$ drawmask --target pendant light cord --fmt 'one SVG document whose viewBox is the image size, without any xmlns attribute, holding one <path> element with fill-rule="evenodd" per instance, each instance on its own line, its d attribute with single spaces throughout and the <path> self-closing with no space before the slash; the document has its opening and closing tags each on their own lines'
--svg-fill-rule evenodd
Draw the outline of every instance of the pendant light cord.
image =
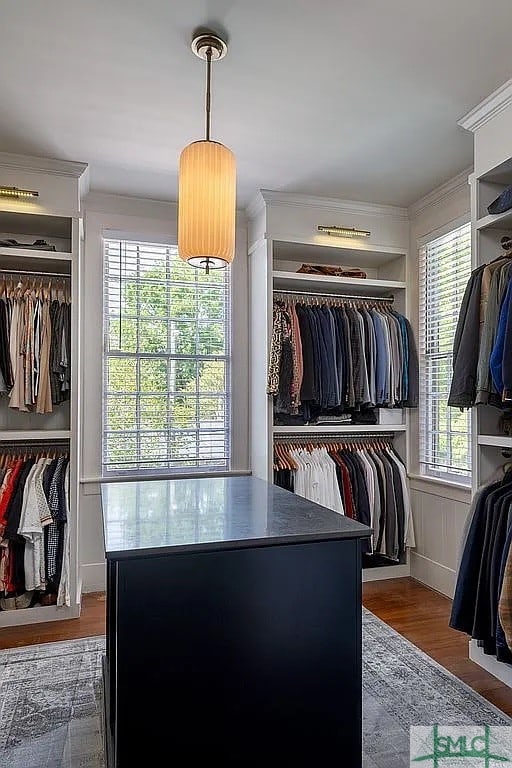
<svg viewBox="0 0 512 768">
<path fill-rule="evenodd" d="M 210 46 L 206 52 L 207 69 L 206 92 L 206 141 L 210 141 L 211 117 L 211 72 L 212 54 L 212 50 Z"/>
</svg>

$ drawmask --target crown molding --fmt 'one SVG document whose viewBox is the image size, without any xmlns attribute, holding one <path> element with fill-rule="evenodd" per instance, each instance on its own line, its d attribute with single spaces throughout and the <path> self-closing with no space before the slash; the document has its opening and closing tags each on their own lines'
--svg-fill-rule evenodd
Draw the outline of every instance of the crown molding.
<svg viewBox="0 0 512 768">
<path fill-rule="evenodd" d="M 413 218 L 419 215 L 429 208 L 444 202 L 449 197 L 467 188 L 469 184 L 469 177 L 474 168 L 470 167 L 461 172 L 454 177 L 421 198 L 410 206 L 408 210 L 409 218 Z"/>
<path fill-rule="evenodd" d="M 458 125 L 467 130 L 474 132 L 505 109 L 512 104 L 512 79 L 510 79 L 492 93 L 458 121 Z"/>
<path fill-rule="evenodd" d="M 380 216 L 401 221 L 408 221 L 408 213 L 406 208 L 347 200 L 274 191 L 261 188 L 246 208 L 247 216 L 253 219 L 264 207 L 276 205 L 303 208 L 314 208 L 329 211 L 336 214 Z"/>
<path fill-rule="evenodd" d="M 79 179 L 85 173 L 88 168 L 88 164 L 84 163 L 68 161 L 2 152 L 0 152 L 0 167 L 16 170 L 21 169 L 37 173 L 51 173 L 55 175 L 65 176 Z"/>
<path fill-rule="evenodd" d="M 264 209 L 266 204 L 261 191 L 258 191 L 251 200 L 248 204 L 245 209 L 245 213 L 248 219 L 252 220 Z"/>
</svg>

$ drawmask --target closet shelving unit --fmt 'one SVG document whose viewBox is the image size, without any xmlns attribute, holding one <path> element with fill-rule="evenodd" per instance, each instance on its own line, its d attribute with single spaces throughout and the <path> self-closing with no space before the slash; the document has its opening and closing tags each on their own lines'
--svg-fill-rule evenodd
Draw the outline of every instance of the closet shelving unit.
<svg viewBox="0 0 512 768">
<path fill-rule="evenodd" d="M 502 251 L 500 240 L 503 235 L 512 235 L 512 210 L 494 215 L 488 214 L 487 207 L 512 181 L 512 80 L 510 80 L 459 121 L 459 125 L 474 134 L 474 171 L 469 178 L 471 202 L 472 244 L 472 268 L 497 259 Z M 472 409 L 473 462 L 472 483 L 473 492 L 491 476 L 499 466 L 505 463 L 512 448 L 512 437 L 504 434 L 500 429 L 499 422 L 501 411 L 492 406 L 479 405 Z M 512 688 L 512 666 L 496 660 L 494 656 L 485 654 L 472 639 L 469 643 L 469 658 Z"/>
<path fill-rule="evenodd" d="M 251 467 L 253 474 L 271 482 L 273 478 L 273 446 L 275 437 L 309 435 L 313 438 L 323 435 L 344 437 L 392 434 L 394 446 L 408 468 L 409 464 L 409 415 L 407 409 L 393 411 L 393 418 L 388 420 L 384 408 L 380 422 L 374 425 L 325 425 L 285 426 L 273 425 L 273 399 L 267 395 L 267 373 L 272 327 L 273 292 L 289 292 L 322 296 L 340 296 L 355 302 L 364 299 L 389 298 L 398 312 L 408 315 L 408 298 L 407 293 L 409 234 L 407 209 L 341 200 L 297 195 L 261 190 L 247 210 L 250 284 L 250 350 L 251 368 L 250 381 Z M 335 277 L 296 272 L 303 263 L 362 268 L 367 278 Z M 410 575 L 409 557 L 404 563 L 364 569 L 363 580 L 374 580 Z M 350 227 L 370 231 L 369 237 L 345 237 L 329 236 L 318 231 L 318 225 Z"/>
<path fill-rule="evenodd" d="M 0 397 L 0 453 L 11 447 L 43 448 L 64 447 L 69 452 L 70 470 L 69 503 L 70 590 L 71 602 L 69 606 L 36 606 L 24 609 L 0 611 L 0 628 L 79 617 L 81 584 L 79 570 L 78 531 L 79 527 L 78 484 L 80 437 L 79 429 L 80 385 L 79 367 L 80 363 L 79 311 L 81 258 L 83 237 L 81 201 L 87 190 L 88 178 L 87 164 L 0 153 L 0 185 L 38 191 L 38 197 L 17 200 L 0 196 L 0 240 L 13 239 L 29 247 L 0 246 L 0 280 L 12 278 L 68 286 L 71 300 L 71 368 L 70 399 L 55 407 L 52 413 L 40 414 L 12 409 L 6 396 Z M 30 247 L 39 238 L 56 248 L 52 251 Z"/>
</svg>

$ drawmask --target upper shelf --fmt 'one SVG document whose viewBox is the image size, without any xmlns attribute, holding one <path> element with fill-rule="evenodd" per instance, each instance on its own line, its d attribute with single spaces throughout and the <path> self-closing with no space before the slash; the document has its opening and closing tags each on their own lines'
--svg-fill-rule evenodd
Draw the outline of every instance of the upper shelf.
<svg viewBox="0 0 512 768">
<path fill-rule="evenodd" d="M 512 209 L 499 214 L 489 214 L 477 220 L 476 225 L 476 229 L 479 231 L 489 229 L 508 230 L 512 230 Z"/>
<path fill-rule="evenodd" d="M 381 424 L 369 425 L 353 424 L 352 423 L 335 425 L 319 424 L 299 426 L 273 426 L 273 435 L 295 435 L 307 433 L 312 435 L 325 433 L 326 434 L 345 434 L 347 435 L 360 433 L 364 434 L 375 433 L 380 433 L 404 432 L 408 429 L 406 424 Z"/>
<path fill-rule="evenodd" d="M 273 271 L 273 285 L 275 289 L 304 290 L 328 291 L 334 293 L 349 293 L 354 295 L 383 296 L 406 288 L 406 283 L 402 281 L 383 280 L 364 278 L 335 277 L 283 271 Z"/>
<path fill-rule="evenodd" d="M 405 255 L 404 250 L 398 248 L 365 243 L 364 241 L 351 245 L 341 242 L 336 238 L 329 238 L 333 242 L 328 244 L 309 244 L 287 241 L 281 241 L 277 240 L 273 242 L 273 257 L 278 260 L 301 261 L 312 263 L 329 264 L 343 264 L 349 266 L 363 266 L 377 268 L 399 259 L 403 259 Z"/>
</svg>

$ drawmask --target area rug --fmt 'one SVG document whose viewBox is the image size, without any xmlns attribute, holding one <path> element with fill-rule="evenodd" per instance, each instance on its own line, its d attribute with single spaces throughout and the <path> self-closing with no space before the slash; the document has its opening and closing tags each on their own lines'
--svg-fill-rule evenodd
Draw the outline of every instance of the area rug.
<svg viewBox="0 0 512 768">
<path fill-rule="evenodd" d="M 0 651 L 0 765 L 12 768 L 105 768 L 101 727 L 101 659 L 106 645 L 103 636 L 83 639 L 38 645 Z M 411 725 L 455 724 L 512 725 L 512 720 L 367 610 L 363 608 L 363 714 L 364 768 L 406 768 L 409 764 L 409 729 Z"/>
</svg>

